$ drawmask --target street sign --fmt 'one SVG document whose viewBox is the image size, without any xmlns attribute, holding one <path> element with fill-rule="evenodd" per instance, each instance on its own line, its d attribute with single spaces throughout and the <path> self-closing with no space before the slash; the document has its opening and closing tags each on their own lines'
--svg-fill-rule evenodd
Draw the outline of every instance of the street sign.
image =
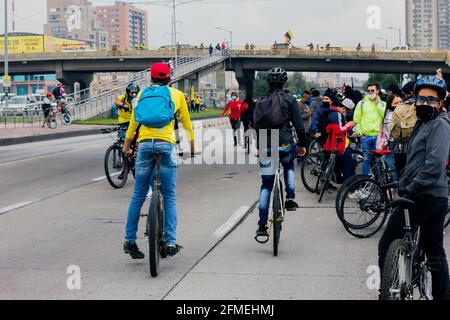
<svg viewBox="0 0 450 320">
<path fill-rule="evenodd" d="M 3 87 L 7 88 L 11 87 L 11 77 L 8 75 L 4 75 L 3 78 Z"/>
</svg>

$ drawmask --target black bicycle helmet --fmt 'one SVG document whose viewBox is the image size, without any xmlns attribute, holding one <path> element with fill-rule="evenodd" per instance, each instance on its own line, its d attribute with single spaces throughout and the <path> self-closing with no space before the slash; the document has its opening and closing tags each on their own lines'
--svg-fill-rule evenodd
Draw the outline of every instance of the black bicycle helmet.
<svg viewBox="0 0 450 320">
<path fill-rule="evenodd" d="M 428 88 L 436 90 L 438 92 L 438 96 L 440 100 L 445 100 L 445 99 L 447 95 L 447 90 L 446 86 L 445 81 L 434 76 L 426 76 L 417 80 L 414 90 L 415 95 L 417 96 L 420 90 L 424 88 Z"/>
<path fill-rule="evenodd" d="M 140 89 L 139 85 L 135 83 L 131 83 L 127 86 L 126 91 L 127 96 L 137 95 L 139 93 Z"/>
<path fill-rule="evenodd" d="M 288 76 L 286 70 L 280 67 L 275 67 L 270 70 L 269 71 L 267 77 L 267 81 L 270 85 L 274 84 L 278 84 L 285 85 L 288 80 Z"/>
</svg>

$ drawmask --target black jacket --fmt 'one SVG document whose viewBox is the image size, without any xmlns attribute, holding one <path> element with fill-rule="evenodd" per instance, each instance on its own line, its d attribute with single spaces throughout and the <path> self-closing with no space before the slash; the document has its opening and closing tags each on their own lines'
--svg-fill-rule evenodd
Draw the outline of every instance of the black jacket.
<svg viewBox="0 0 450 320">
<path fill-rule="evenodd" d="M 303 121 L 301 112 L 297 100 L 286 90 L 271 90 L 270 93 L 276 92 L 280 92 L 283 98 L 283 114 L 285 121 L 283 126 L 279 130 L 279 144 L 280 146 L 288 144 L 295 145 L 294 136 L 294 130 L 296 134 L 298 139 L 298 146 L 302 148 L 306 148 L 307 144 L 305 129 Z M 267 147 L 271 147 L 271 132 L 269 131 L 267 135 Z M 264 138 L 262 136 L 260 137 L 261 132 L 258 132 L 258 150 L 260 143 L 260 138 Z"/>
</svg>

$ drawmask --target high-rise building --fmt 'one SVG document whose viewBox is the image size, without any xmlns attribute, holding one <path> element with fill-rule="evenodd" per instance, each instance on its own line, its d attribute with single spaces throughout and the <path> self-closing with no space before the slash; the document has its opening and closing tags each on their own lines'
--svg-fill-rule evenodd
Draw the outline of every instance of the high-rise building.
<svg viewBox="0 0 450 320">
<path fill-rule="evenodd" d="M 440 48 L 445 49 L 450 49 L 450 0 L 406 0 L 406 24 L 407 44 L 417 49 L 436 49 Z"/>
<path fill-rule="evenodd" d="M 109 39 L 111 46 L 115 46 L 119 50 L 124 50 L 138 48 L 148 48 L 148 15 L 147 11 L 139 9 L 121 1 L 116 1 L 115 5 L 105 6 L 97 6 L 95 11 L 100 27 L 108 32 L 110 37 Z"/>
<path fill-rule="evenodd" d="M 105 50 L 110 48 L 109 41 L 109 34 L 104 30 L 102 30 L 96 20 L 95 12 L 94 8 L 89 0 L 47 0 L 47 23 L 44 28 L 45 34 L 57 37 L 80 40 L 87 42 L 94 48 L 101 50 Z"/>
</svg>

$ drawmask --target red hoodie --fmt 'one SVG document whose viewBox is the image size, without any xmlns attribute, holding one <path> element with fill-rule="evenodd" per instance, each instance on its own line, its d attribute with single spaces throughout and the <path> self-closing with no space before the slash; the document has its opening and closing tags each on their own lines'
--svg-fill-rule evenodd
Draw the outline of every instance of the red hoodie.
<svg viewBox="0 0 450 320">
<path fill-rule="evenodd" d="M 222 112 L 222 117 L 224 116 L 231 111 L 230 118 L 230 120 L 236 121 L 240 120 L 241 114 L 244 110 L 242 108 L 242 101 L 240 100 L 236 100 L 238 101 L 229 101 L 223 113 Z"/>
</svg>

